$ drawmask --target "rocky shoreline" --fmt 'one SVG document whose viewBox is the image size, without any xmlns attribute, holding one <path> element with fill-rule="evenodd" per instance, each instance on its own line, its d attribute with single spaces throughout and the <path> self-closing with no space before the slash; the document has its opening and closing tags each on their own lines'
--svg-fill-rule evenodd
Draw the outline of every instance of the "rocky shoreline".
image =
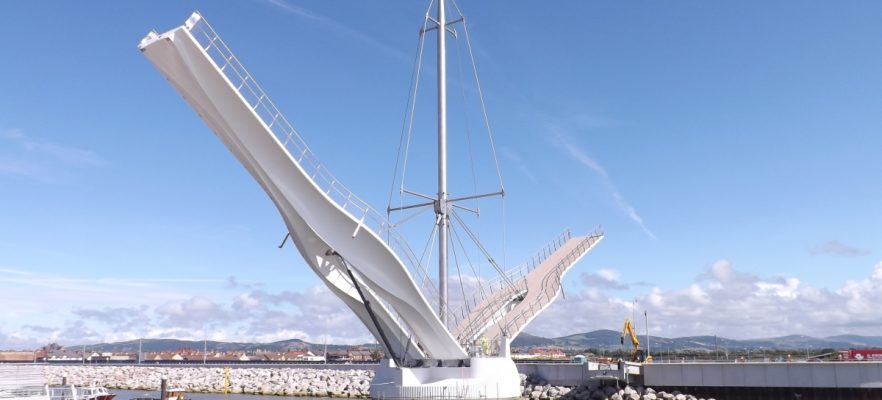
<svg viewBox="0 0 882 400">
<path fill-rule="evenodd" d="M 341 370 L 293 368 L 230 368 L 229 373 L 228 393 L 284 396 L 335 397 L 369 398 L 370 382 L 374 375 L 374 371 L 357 369 Z M 78 386 L 98 385 L 113 389 L 158 391 L 162 377 L 167 378 L 169 387 L 182 388 L 191 393 L 224 393 L 224 369 L 219 367 L 194 367 L 190 368 L 138 366 L 44 366 L 44 375 L 50 384 L 59 385 L 65 377 L 68 383 Z M 526 376 L 521 374 L 522 397 L 531 400 L 702 400 L 688 394 L 657 392 L 651 388 L 603 386 L 598 388 L 592 388 L 585 385 L 570 387 L 550 385 L 540 378 Z"/>
<path fill-rule="evenodd" d="M 549 385 L 546 381 L 536 377 L 529 377 L 521 375 L 523 389 L 522 394 L 523 399 L 538 400 L 715 400 L 712 398 L 708 399 L 700 398 L 687 394 L 683 394 L 676 391 L 669 393 L 639 386 L 633 388 L 626 385 L 620 387 L 608 385 L 592 388 L 587 385 L 572 387 Z"/>
<path fill-rule="evenodd" d="M 230 368 L 229 373 L 228 393 L 287 396 L 332 397 L 345 397 L 368 398 L 370 382 L 374 375 L 374 371 L 357 369 L 347 370 L 289 368 Z M 217 367 L 196 367 L 192 368 L 125 366 L 45 366 L 44 375 L 50 384 L 59 385 L 66 376 L 68 384 L 79 386 L 87 386 L 93 383 L 113 389 L 159 391 L 162 377 L 166 377 L 169 387 L 184 388 L 187 392 L 216 393 L 224 393 L 224 369 Z"/>
</svg>

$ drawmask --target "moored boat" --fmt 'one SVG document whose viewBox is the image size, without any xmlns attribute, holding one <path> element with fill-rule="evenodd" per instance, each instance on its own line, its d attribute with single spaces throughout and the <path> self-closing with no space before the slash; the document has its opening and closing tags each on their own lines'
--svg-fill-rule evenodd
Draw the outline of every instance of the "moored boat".
<svg viewBox="0 0 882 400">
<path fill-rule="evenodd" d="M 53 386 L 48 388 L 50 400 L 111 400 L 117 395 L 109 392 L 105 387 L 94 385 L 87 387 L 77 387 L 73 385 L 65 386 Z"/>
</svg>

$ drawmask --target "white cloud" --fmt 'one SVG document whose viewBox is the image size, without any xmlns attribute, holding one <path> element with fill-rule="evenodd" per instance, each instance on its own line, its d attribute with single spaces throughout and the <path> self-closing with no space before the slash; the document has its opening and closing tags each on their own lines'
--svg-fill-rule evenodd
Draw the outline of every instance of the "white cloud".
<svg viewBox="0 0 882 400">
<path fill-rule="evenodd" d="M 589 287 L 604 289 L 624 290 L 630 287 L 620 281 L 618 271 L 607 269 L 600 269 L 593 273 L 586 272 L 581 274 L 580 276 L 582 283 Z"/>
<path fill-rule="evenodd" d="M 273 293 L 263 290 L 252 290 L 236 293 L 220 290 L 210 297 L 199 295 L 164 298 L 147 297 L 140 300 L 155 302 L 136 306 L 103 306 L 91 308 L 80 306 L 62 313 L 74 317 L 53 326 L 39 326 L 23 324 L 17 329 L 10 329 L 9 321 L 26 319 L 27 315 L 1 316 L 5 330 L 0 330 L 0 348 L 34 348 L 53 340 L 66 345 L 86 344 L 136 339 L 140 337 L 200 340 L 207 338 L 215 340 L 264 342 L 295 338 L 314 343 L 322 343 L 326 340 L 331 343 L 359 344 L 373 341 L 368 331 L 351 311 L 323 285 L 316 285 L 302 291 L 284 291 Z M 33 310 L 31 317 L 47 319 L 46 309 Z M 51 304 L 55 308 L 64 301 Z M 217 286 L 226 284 L 219 280 Z M 18 275 L 22 271 L 12 270 Z"/>
<path fill-rule="evenodd" d="M 788 278 L 781 282 L 758 282 L 756 286 L 760 289 L 756 294 L 761 296 L 766 295 L 775 296 L 786 299 L 795 299 L 797 295 L 797 291 L 799 287 L 799 280 L 795 278 Z"/>
<path fill-rule="evenodd" d="M 688 286 L 680 289 L 663 289 L 655 287 L 648 292 L 637 296 L 638 314 L 644 309 L 648 311 L 650 326 L 653 334 L 667 337 L 718 334 L 736 338 L 759 338 L 798 333 L 816 336 L 827 336 L 847 333 L 877 336 L 882 324 L 882 262 L 874 266 L 866 279 L 847 282 L 838 291 L 810 286 L 794 277 L 759 277 L 736 269 L 725 259 L 713 263 Z M 568 289 L 566 300 L 560 299 L 526 329 L 530 333 L 553 337 L 599 329 L 620 329 L 623 319 L 631 316 L 631 298 L 623 299 L 595 287 L 586 285 L 579 290 Z"/>
<path fill-rule="evenodd" d="M 243 293 L 238 295 L 234 301 L 233 306 L 236 309 L 247 310 L 256 308 L 260 305 L 260 301 L 249 293 Z"/>
<path fill-rule="evenodd" d="M 648 310 L 652 334 L 668 337 L 713 334 L 736 338 L 753 338 L 779 336 L 794 333 L 822 336 L 848 333 L 875 335 L 882 326 L 882 262 L 874 266 L 865 279 L 850 281 L 837 290 L 813 287 L 794 277 L 761 277 L 738 270 L 724 259 L 712 263 L 689 284 L 681 288 L 665 289 L 654 286 L 635 296 L 609 291 L 599 284 L 623 285 L 620 271 L 604 269 L 583 275 L 581 288 L 566 288 L 567 298 L 561 298 L 527 328 L 530 333 L 553 337 L 599 329 L 619 329 L 624 318 L 632 316 L 633 298 L 637 300 L 637 313 Z M 241 341 L 271 341 L 296 338 L 315 343 L 361 343 L 373 341 L 366 329 L 344 304 L 321 284 L 301 291 L 282 291 L 250 290 L 233 293 L 221 290 L 214 297 L 190 296 L 136 306 L 106 306 L 60 310 L 75 318 L 56 324 L 22 324 L 15 326 L 6 322 L 15 319 L 5 316 L 0 335 L 0 348 L 31 348 L 53 341 L 71 345 L 134 339 L 140 337 L 158 337 L 200 340 L 206 337 L 216 340 Z M 464 276 L 466 293 L 474 293 L 476 281 Z M 452 285 L 451 298 L 458 298 L 459 287 Z M 630 289 L 645 287 L 631 283 Z M 595 277 L 586 281 L 585 275 Z"/>
</svg>

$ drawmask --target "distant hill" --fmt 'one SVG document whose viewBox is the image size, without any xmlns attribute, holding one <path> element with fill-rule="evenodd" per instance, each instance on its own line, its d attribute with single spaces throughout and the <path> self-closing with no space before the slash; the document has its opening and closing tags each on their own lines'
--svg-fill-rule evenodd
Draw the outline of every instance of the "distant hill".
<svg viewBox="0 0 882 400">
<path fill-rule="evenodd" d="M 651 348 L 660 350 L 669 349 L 678 351 L 687 350 L 740 349 L 820 349 L 829 348 L 840 349 L 878 347 L 882 349 L 882 336 L 841 335 L 819 338 L 802 335 L 790 335 L 781 337 L 741 340 L 710 336 L 694 336 L 671 338 L 652 336 L 650 342 Z M 201 350 L 205 344 L 210 351 L 233 351 L 250 352 L 258 350 L 275 351 L 285 351 L 289 349 L 308 349 L 314 352 L 323 352 L 326 345 L 306 342 L 299 339 L 292 339 L 268 343 L 261 343 L 202 341 L 167 339 L 144 339 L 140 342 L 144 352 L 173 351 L 186 348 Z M 564 348 L 613 350 L 621 348 L 621 333 L 613 330 L 597 330 L 554 338 L 548 338 L 522 333 L 513 341 L 512 346 L 522 348 L 556 346 Z M 91 351 L 115 351 L 138 352 L 139 340 L 121 342 L 92 344 L 84 346 Z M 353 345 L 327 344 L 328 351 L 334 352 L 345 351 Z M 376 344 L 371 343 L 360 345 L 366 348 L 375 348 Z M 84 345 L 68 346 L 68 348 L 79 349 Z M 641 342 L 645 342 L 645 336 L 639 335 Z"/>
<path fill-rule="evenodd" d="M 512 346 L 517 347 L 542 347 L 554 344 L 554 339 L 552 339 L 536 336 L 526 333 L 521 333 L 513 342 Z M 514 344 L 516 341 L 517 345 Z"/>
<path fill-rule="evenodd" d="M 732 350 L 741 349 L 803 349 L 808 348 L 815 349 L 832 348 L 837 349 L 882 347 L 882 336 L 841 335 L 822 338 L 818 338 L 802 335 L 790 335 L 781 337 L 739 340 L 722 337 L 706 336 L 695 336 L 672 338 L 650 336 L 650 344 L 652 348 L 678 350 L 712 350 L 716 347 L 720 349 L 727 348 Z M 512 347 L 536 347 L 553 345 L 564 348 L 595 349 L 617 349 L 621 347 L 621 332 L 610 330 L 598 330 L 554 338 L 547 338 L 523 333 L 513 341 Z M 641 342 L 645 342 L 645 335 L 639 335 Z"/>
<path fill-rule="evenodd" d="M 870 336 L 848 335 L 829 336 L 825 339 L 836 341 L 857 344 L 861 344 L 861 346 L 854 346 L 857 347 L 882 347 L 882 336 Z"/>
<path fill-rule="evenodd" d="M 316 352 L 323 352 L 326 345 L 306 342 L 299 339 L 291 339 L 269 343 L 222 342 L 216 341 L 200 341 L 169 339 L 141 339 L 140 344 L 142 351 L 147 352 L 174 351 L 181 349 L 192 349 L 201 351 L 205 347 L 210 351 L 243 352 L 249 352 L 260 350 L 282 352 L 292 349 L 307 349 Z M 139 348 L 139 340 L 119 342 L 69 346 L 68 348 L 75 349 L 85 347 L 90 351 L 104 351 L 137 352 Z M 344 351 L 354 346 L 350 345 L 327 344 L 327 349 L 331 352 Z M 377 345 L 371 343 L 360 345 L 365 348 L 373 348 Z"/>
<path fill-rule="evenodd" d="M 591 343 L 596 345 L 593 347 L 604 348 L 620 346 L 621 333 L 611 330 L 598 330 L 594 331 L 566 336 L 553 339 L 555 345 L 563 347 L 579 347 L 586 343 Z"/>
</svg>

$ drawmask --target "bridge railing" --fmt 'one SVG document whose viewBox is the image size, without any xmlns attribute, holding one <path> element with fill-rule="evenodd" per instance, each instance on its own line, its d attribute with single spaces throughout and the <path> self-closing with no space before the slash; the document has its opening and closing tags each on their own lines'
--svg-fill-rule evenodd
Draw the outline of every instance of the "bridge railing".
<svg viewBox="0 0 882 400">
<path fill-rule="evenodd" d="M 293 126 L 209 23 L 200 15 L 191 25 L 188 20 L 189 32 L 223 75 L 268 129 L 284 147 L 292 159 L 296 161 L 322 191 L 363 225 L 360 229 L 369 228 L 385 241 L 398 255 L 412 273 L 419 277 L 424 296 L 430 301 L 438 297 L 437 290 L 433 285 L 427 284 L 431 279 L 414 252 L 383 214 L 378 212 L 342 184 L 319 160 Z"/>
<path fill-rule="evenodd" d="M 504 294 L 512 295 L 526 289 L 525 277 L 568 241 L 572 236 L 571 230 L 567 229 L 556 237 L 524 262 L 500 275 L 479 284 L 477 293 L 450 313 L 452 323 L 451 326 L 458 327 L 464 320 L 469 320 L 470 326 L 458 330 L 462 338 L 473 336 L 469 332 L 486 324 L 486 318 L 495 313 L 495 308 L 500 301 L 506 301 L 510 297 Z M 479 306 L 483 307 L 478 314 L 472 314 Z M 481 305 L 489 300 L 494 300 L 489 303 Z"/>
<path fill-rule="evenodd" d="M 574 261 L 580 257 L 598 241 L 604 236 L 601 227 L 597 227 L 594 232 L 584 239 L 545 275 L 540 286 L 542 288 L 536 299 L 530 303 L 526 309 L 514 315 L 507 316 L 502 323 L 505 324 L 503 330 L 507 332 L 517 332 L 537 314 L 543 310 L 557 295 L 561 287 L 561 279 L 563 274 L 566 270 Z M 492 338 L 492 340 L 497 340 L 500 338 Z"/>
</svg>

